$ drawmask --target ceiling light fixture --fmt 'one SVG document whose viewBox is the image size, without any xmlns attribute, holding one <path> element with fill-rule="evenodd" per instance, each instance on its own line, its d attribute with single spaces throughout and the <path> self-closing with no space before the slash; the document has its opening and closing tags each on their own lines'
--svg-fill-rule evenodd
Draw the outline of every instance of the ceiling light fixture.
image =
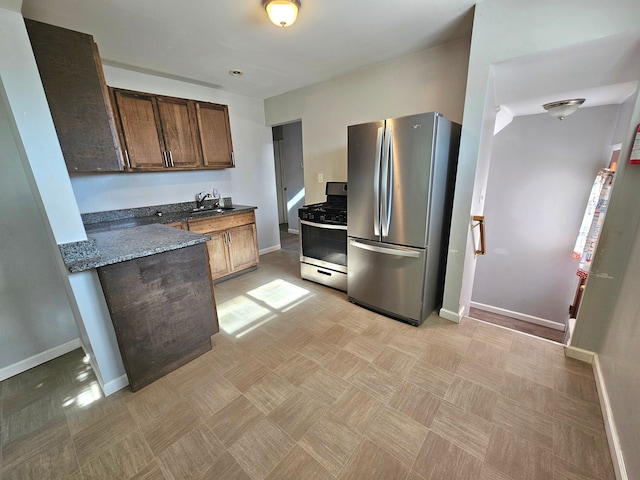
<svg viewBox="0 0 640 480">
<path fill-rule="evenodd" d="M 585 102 L 585 98 L 579 98 L 573 99 L 559 101 L 548 103 L 543 105 L 543 108 L 551 115 L 559 119 L 559 120 L 563 120 L 567 116 L 573 113 Z"/>
<path fill-rule="evenodd" d="M 292 25 L 296 20 L 299 8 L 301 4 L 299 0 L 263 0 L 263 5 L 271 21 L 276 25 L 282 27 L 287 27 Z"/>
</svg>

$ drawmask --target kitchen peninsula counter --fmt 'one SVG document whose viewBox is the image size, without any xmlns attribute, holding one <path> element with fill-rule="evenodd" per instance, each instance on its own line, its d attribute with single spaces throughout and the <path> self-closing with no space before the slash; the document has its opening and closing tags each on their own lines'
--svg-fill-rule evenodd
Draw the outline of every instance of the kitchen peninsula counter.
<svg viewBox="0 0 640 480">
<path fill-rule="evenodd" d="M 178 229 L 159 224 L 151 224 L 135 227 L 93 232 L 88 235 L 88 240 L 59 245 L 65 265 L 71 273 L 76 273 L 113 264 L 203 243 L 210 240 L 209 236 Z"/>
</svg>

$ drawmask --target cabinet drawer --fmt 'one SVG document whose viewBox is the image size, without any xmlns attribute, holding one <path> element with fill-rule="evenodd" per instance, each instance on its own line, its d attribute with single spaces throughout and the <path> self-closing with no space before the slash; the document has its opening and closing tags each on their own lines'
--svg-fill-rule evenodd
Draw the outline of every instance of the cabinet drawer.
<svg viewBox="0 0 640 480">
<path fill-rule="evenodd" d="M 255 216 L 253 211 L 235 214 L 229 214 L 222 216 L 208 218 L 188 221 L 189 230 L 196 233 L 206 233 L 220 230 L 224 230 L 238 226 L 255 223 Z"/>
</svg>

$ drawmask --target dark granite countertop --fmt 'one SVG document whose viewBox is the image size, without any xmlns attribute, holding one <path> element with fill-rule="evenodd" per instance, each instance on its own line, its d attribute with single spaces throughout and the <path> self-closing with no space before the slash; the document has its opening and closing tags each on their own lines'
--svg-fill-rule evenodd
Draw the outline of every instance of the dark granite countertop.
<svg viewBox="0 0 640 480">
<path fill-rule="evenodd" d="M 74 273 L 155 254 L 203 243 L 211 239 L 211 237 L 159 224 L 151 224 L 128 228 L 90 233 L 87 241 L 71 243 L 59 246 L 65 263 L 70 272 Z"/>
<path fill-rule="evenodd" d="M 152 224 L 166 224 L 189 221 L 216 216 L 230 215 L 255 210 L 256 206 L 235 205 L 221 210 L 215 209 L 210 206 L 194 213 L 195 202 L 187 202 L 183 204 L 163 205 L 151 207 L 84 214 L 82 216 L 87 234 L 95 232 L 114 230 Z"/>
<path fill-rule="evenodd" d="M 213 203 L 205 201 L 205 209 L 195 211 L 195 202 L 180 203 L 82 214 L 82 218 L 88 238 L 87 240 L 59 245 L 66 267 L 73 273 L 185 247 L 209 241 L 211 237 L 164 225 L 176 222 L 187 222 L 209 217 L 230 215 L 256 210 L 255 206 L 233 205 L 224 209 L 215 209 Z"/>
</svg>

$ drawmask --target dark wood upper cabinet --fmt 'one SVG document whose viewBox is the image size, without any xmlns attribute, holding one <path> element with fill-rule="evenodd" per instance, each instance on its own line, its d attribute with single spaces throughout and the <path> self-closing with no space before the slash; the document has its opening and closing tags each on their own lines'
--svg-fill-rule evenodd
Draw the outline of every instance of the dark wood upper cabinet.
<svg viewBox="0 0 640 480">
<path fill-rule="evenodd" d="M 113 115 L 98 51 L 92 36 L 78 32 L 28 19 L 24 19 L 64 158 L 70 173 L 119 171 L 123 169 L 123 160 L 120 153 Z"/>
<path fill-rule="evenodd" d="M 234 157 L 230 129 L 228 110 L 228 106 L 201 102 L 196 102 L 196 107 L 198 123 L 199 133 L 202 149 L 204 166 L 211 168 L 229 168 L 234 167 Z"/>
<path fill-rule="evenodd" d="M 199 169 L 216 169 L 229 168 L 234 166 L 227 106 L 174 97 L 157 95 L 114 88 L 110 88 L 113 103 L 123 151 L 127 164 L 126 169 L 132 171 L 145 171 Z"/>
</svg>

